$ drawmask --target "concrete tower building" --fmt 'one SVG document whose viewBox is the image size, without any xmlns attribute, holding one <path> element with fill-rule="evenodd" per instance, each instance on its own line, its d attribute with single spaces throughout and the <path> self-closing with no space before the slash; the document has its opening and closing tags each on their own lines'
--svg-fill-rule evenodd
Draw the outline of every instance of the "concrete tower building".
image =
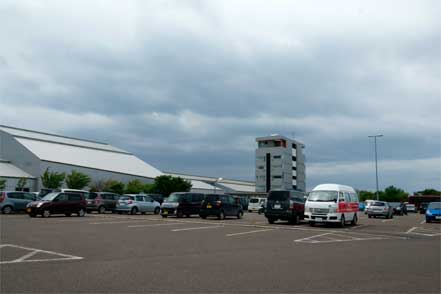
<svg viewBox="0 0 441 294">
<path fill-rule="evenodd" d="M 296 141 L 280 135 L 272 135 L 267 137 L 262 137 L 256 138 L 257 145 L 256 154 L 256 192 L 266 192 L 277 189 L 292 190 L 306 191 L 305 176 L 305 158 L 303 152 L 305 147 L 303 143 Z"/>
</svg>

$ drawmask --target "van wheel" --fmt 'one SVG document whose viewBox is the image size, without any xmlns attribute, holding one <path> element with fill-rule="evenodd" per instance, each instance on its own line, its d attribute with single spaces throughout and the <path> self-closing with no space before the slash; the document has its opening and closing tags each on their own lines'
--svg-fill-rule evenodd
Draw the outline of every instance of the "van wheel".
<svg viewBox="0 0 441 294">
<path fill-rule="evenodd" d="M 100 214 L 104 214 L 106 210 L 107 209 L 103 206 L 100 206 L 98 209 L 98 213 Z"/>
<path fill-rule="evenodd" d="M 222 211 L 221 210 L 218 216 L 218 219 L 223 220 L 225 219 L 225 213 Z"/>
<path fill-rule="evenodd" d="M 340 223 L 340 227 L 343 228 L 345 225 L 345 218 L 343 214 L 341 217 Z"/>
<path fill-rule="evenodd" d="M 130 214 L 134 215 L 137 214 L 138 210 L 136 207 L 133 207 L 131 210 Z"/>
<path fill-rule="evenodd" d="M 8 205 L 8 206 L 3 207 L 2 212 L 4 214 L 9 214 L 13 212 L 13 208 L 12 207 Z"/>
<path fill-rule="evenodd" d="M 42 217 L 46 218 L 50 217 L 51 214 L 49 210 L 44 210 L 42 213 Z"/>
<path fill-rule="evenodd" d="M 243 211 L 239 211 L 237 217 L 238 219 L 242 219 L 243 217 Z"/>
<path fill-rule="evenodd" d="M 357 224 L 358 220 L 357 214 L 354 214 L 354 216 L 351 222 L 351 225 L 354 226 Z"/>
<path fill-rule="evenodd" d="M 275 220 L 276 219 L 270 218 L 268 218 L 268 223 L 270 224 L 274 224 Z"/>
<path fill-rule="evenodd" d="M 158 207 L 156 207 L 154 211 L 154 214 L 157 215 L 160 213 L 160 208 Z"/>
</svg>

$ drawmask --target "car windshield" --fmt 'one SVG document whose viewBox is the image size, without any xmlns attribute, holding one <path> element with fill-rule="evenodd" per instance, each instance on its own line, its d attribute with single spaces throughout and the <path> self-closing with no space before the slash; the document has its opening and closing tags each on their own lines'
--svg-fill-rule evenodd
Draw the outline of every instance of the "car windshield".
<svg viewBox="0 0 441 294">
<path fill-rule="evenodd" d="M 182 194 L 172 194 L 167 198 L 166 202 L 172 203 L 176 203 L 181 201 L 183 196 Z"/>
<path fill-rule="evenodd" d="M 118 199 L 121 200 L 134 200 L 134 196 L 129 196 L 123 195 L 125 196 L 122 196 Z"/>
<path fill-rule="evenodd" d="M 431 209 L 435 209 L 437 210 L 441 209 L 441 202 L 433 202 L 429 204 L 428 208 Z"/>
<path fill-rule="evenodd" d="M 207 202 L 211 202 L 219 200 L 219 195 L 207 195 L 206 194 L 205 199 Z"/>
<path fill-rule="evenodd" d="M 336 191 L 311 191 L 309 195 L 307 200 L 309 201 L 324 202 L 332 202 L 330 201 L 336 202 L 338 197 L 338 192 Z"/>
<path fill-rule="evenodd" d="M 383 202 L 374 202 L 370 205 L 375 206 L 385 206 L 385 203 Z"/>
<path fill-rule="evenodd" d="M 250 203 L 257 203 L 260 201 L 256 198 L 252 198 L 251 200 L 250 198 Z"/>
<path fill-rule="evenodd" d="M 58 193 L 50 193 L 48 194 L 41 199 L 43 201 L 51 201 L 60 194 Z"/>
<path fill-rule="evenodd" d="M 89 193 L 87 197 L 87 199 L 97 199 L 95 198 L 99 195 L 96 193 Z"/>
</svg>

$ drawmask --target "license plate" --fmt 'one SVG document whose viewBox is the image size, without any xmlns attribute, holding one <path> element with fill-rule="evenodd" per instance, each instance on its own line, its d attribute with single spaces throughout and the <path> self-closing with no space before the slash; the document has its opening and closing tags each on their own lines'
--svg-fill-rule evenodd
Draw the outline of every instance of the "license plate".
<svg viewBox="0 0 441 294">
<path fill-rule="evenodd" d="M 275 204 L 274 207 L 274 209 L 281 209 L 281 205 L 279 204 Z"/>
<path fill-rule="evenodd" d="M 315 221 L 320 222 L 324 221 L 323 220 L 322 218 L 317 218 L 316 216 Z"/>
<path fill-rule="evenodd" d="M 438 219 L 441 219 L 441 216 L 437 216 L 434 218 Z"/>
<path fill-rule="evenodd" d="M 212 205 L 208 204 L 207 207 L 208 208 L 212 208 Z"/>
<path fill-rule="evenodd" d="M 161 212 L 165 215 L 168 214 L 168 210 L 163 210 L 163 212 Z"/>
</svg>

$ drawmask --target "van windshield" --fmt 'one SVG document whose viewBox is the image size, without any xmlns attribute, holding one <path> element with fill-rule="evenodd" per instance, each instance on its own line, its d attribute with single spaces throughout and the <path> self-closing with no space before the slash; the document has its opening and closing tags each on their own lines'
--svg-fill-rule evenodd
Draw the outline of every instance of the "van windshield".
<svg viewBox="0 0 441 294">
<path fill-rule="evenodd" d="M 176 203 L 182 201 L 184 195 L 180 194 L 172 194 L 167 198 L 166 202 L 172 203 Z"/>
<path fill-rule="evenodd" d="M 44 201 L 52 201 L 55 197 L 59 195 L 59 193 L 57 192 L 53 193 L 50 193 L 45 196 L 40 200 Z"/>
<path fill-rule="evenodd" d="M 324 202 L 329 202 L 333 201 L 336 202 L 338 197 L 338 192 L 336 191 L 313 191 L 311 192 L 310 192 L 307 200 L 309 201 Z"/>
<path fill-rule="evenodd" d="M 260 201 L 256 198 L 252 198 L 251 200 L 250 198 L 250 203 L 257 203 Z"/>
<path fill-rule="evenodd" d="M 95 193 L 91 192 L 93 193 L 89 193 L 87 197 L 87 199 L 96 199 L 98 195 L 99 194 Z"/>
</svg>

